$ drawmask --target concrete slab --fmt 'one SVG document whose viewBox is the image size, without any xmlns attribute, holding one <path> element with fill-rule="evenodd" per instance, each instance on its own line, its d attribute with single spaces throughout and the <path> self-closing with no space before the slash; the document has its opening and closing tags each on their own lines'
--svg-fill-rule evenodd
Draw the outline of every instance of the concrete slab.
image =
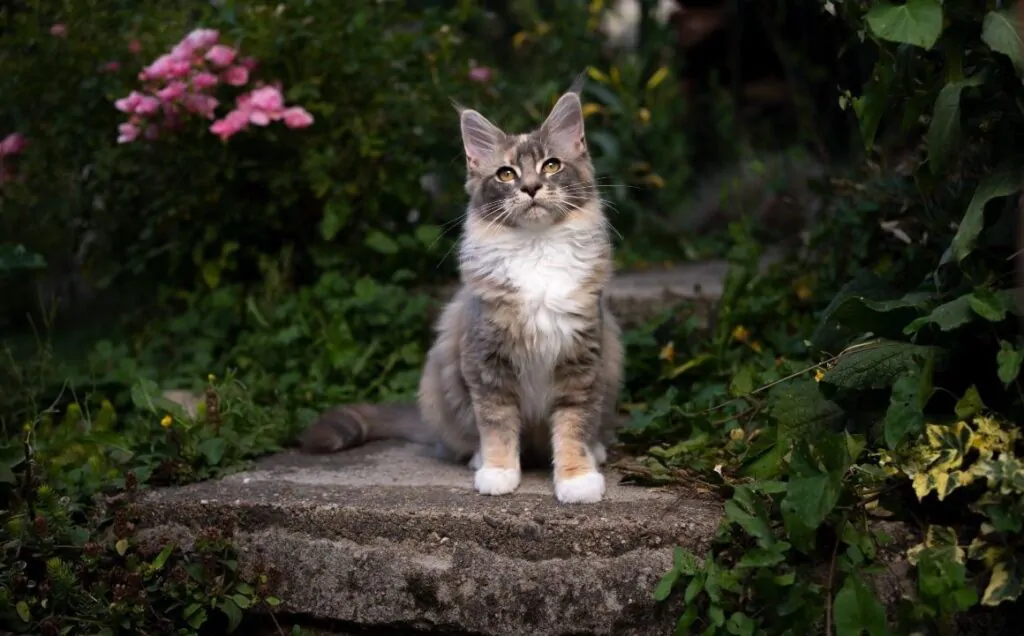
<svg viewBox="0 0 1024 636">
<path fill-rule="evenodd" d="M 278 590 L 287 612 L 364 626 L 395 627 L 506 635 L 669 633 L 680 607 L 653 603 L 653 585 L 670 566 L 672 545 L 682 545 L 703 554 L 720 520 L 720 507 L 716 502 L 687 500 L 671 492 L 617 484 L 618 476 L 609 469 L 607 498 L 598 505 L 566 506 L 555 501 L 549 473 L 528 473 L 516 494 L 502 497 L 482 497 L 472 490 L 472 473 L 467 467 L 439 462 L 411 443 L 381 442 L 333 455 L 313 457 L 288 452 L 260 461 L 250 470 L 219 480 L 147 493 L 139 500 L 145 537 L 162 542 L 172 538 L 188 549 L 199 531 L 211 526 L 236 528 L 235 541 L 242 551 L 242 568 L 262 563 L 279 572 Z"/>
</svg>

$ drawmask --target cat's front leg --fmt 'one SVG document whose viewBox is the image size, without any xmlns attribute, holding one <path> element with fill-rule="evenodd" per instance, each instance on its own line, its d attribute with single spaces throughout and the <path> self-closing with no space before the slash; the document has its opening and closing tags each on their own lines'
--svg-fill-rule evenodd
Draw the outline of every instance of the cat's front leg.
<svg viewBox="0 0 1024 636">
<path fill-rule="evenodd" d="M 512 395 L 507 396 L 501 393 L 486 393 L 474 397 L 474 405 L 480 437 L 480 444 L 474 481 L 475 489 L 482 495 L 499 495 L 511 493 L 519 486 L 521 479 L 520 452 L 520 410 Z"/>
<path fill-rule="evenodd" d="M 598 468 L 599 460 L 594 451 L 594 441 L 599 431 L 601 407 L 601 396 L 595 370 L 578 364 L 565 364 L 556 371 L 556 393 L 551 419 L 555 495 L 561 503 L 595 503 L 602 499 L 605 489 L 605 480 Z"/>
</svg>

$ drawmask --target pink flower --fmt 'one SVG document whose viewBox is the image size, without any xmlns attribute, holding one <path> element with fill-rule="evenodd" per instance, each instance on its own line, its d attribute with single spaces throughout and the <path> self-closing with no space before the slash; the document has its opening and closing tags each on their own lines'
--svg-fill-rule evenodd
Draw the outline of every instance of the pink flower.
<svg viewBox="0 0 1024 636">
<path fill-rule="evenodd" d="M 128 96 L 115 101 L 115 106 L 119 111 L 127 113 L 134 113 L 143 95 L 137 91 L 132 91 Z"/>
<path fill-rule="evenodd" d="M 214 111 L 219 103 L 217 99 L 208 95 L 189 93 L 182 98 L 182 105 L 188 110 L 192 112 L 211 119 L 214 117 Z"/>
<path fill-rule="evenodd" d="M 60 38 L 67 38 L 68 30 L 66 25 L 62 23 L 56 23 L 51 26 L 49 31 L 52 36 Z"/>
<path fill-rule="evenodd" d="M 115 61 L 110 61 L 103 65 L 102 70 L 109 73 L 114 73 L 120 70 L 121 66 L 119 62 Z"/>
<path fill-rule="evenodd" d="M 165 101 L 173 101 L 178 99 L 185 94 L 187 87 L 185 83 L 179 80 L 172 80 L 168 85 L 159 91 L 157 93 L 158 98 Z"/>
<path fill-rule="evenodd" d="M 215 86 L 219 81 L 216 75 L 204 71 L 197 74 L 192 78 L 192 86 L 199 90 L 203 90 Z"/>
<path fill-rule="evenodd" d="M 0 142 L 0 156 L 9 155 L 15 155 L 21 153 L 27 147 L 28 143 L 26 137 L 20 133 L 11 133 Z"/>
<path fill-rule="evenodd" d="M 132 142 L 138 137 L 140 130 L 135 124 L 125 122 L 119 125 L 118 128 L 119 135 L 116 142 L 120 144 Z"/>
<path fill-rule="evenodd" d="M 206 59 L 216 66 L 221 68 L 231 65 L 237 54 L 235 50 L 227 46 L 218 44 L 212 47 L 206 54 Z"/>
<path fill-rule="evenodd" d="M 252 91 L 250 105 L 255 109 L 274 112 L 279 111 L 283 108 L 284 102 L 282 94 L 278 88 L 271 86 L 265 86 Z"/>
<path fill-rule="evenodd" d="M 304 128 L 310 126 L 314 120 L 311 114 L 301 107 L 291 107 L 283 111 L 282 118 L 286 126 L 290 128 Z"/>
<path fill-rule="evenodd" d="M 479 83 L 488 83 L 492 78 L 492 72 L 489 67 L 481 66 L 472 66 L 468 72 L 468 76 L 471 81 Z"/>
<path fill-rule="evenodd" d="M 143 81 L 157 79 L 167 79 L 171 74 L 171 66 L 175 59 L 169 55 L 162 55 L 148 66 L 140 73 L 140 77 Z"/>
<path fill-rule="evenodd" d="M 263 127 L 269 125 L 271 118 L 267 112 L 260 110 L 253 110 L 248 113 L 249 120 L 252 124 Z"/>
<path fill-rule="evenodd" d="M 225 140 L 243 130 L 247 127 L 249 119 L 248 115 L 245 111 L 236 109 L 230 112 L 225 118 L 215 121 L 209 128 L 210 132 Z"/>
<path fill-rule="evenodd" d="M 128 43 L 127 47 L 130 53 L 138 55 L 142 49 L 142 43 L 136 38 L 132 38 Z"/>
<path fill-rule="evenodd" d="M 186 43 L 194 49 L 204 49 L 217 43 L 219 36 L 218 30 L 198 28 L 188 34 L 182 43 Z"/>
<path fill-rule="evenodd" d="M 249 81 L 249 72 L 247 68 L 243 66 L 232 66 L 223 72 L 223 80 L 228 84 L 234 86 L 243 86 Z"/>
<path fill-rule="evenodd" d="M 175 60 L 170 63 L 169 72 L 169 76 L 178 78 L 185 77 L 191 71 L 191 64 L 189 60 Z"/>
<path fill-rule="evenodd" d="M 251 57 L 246 57 L 241 60 L 240 64 L 244 67 L 251 72 L 257 68 L 258 62 L 255 58 Z"/>
<path fill-rule="evenodd" d="M 160 107 L 160 101 L 156 98 L 148 95 L 144 95 L 139 98 L 134 110 L 135 113 L 139 115 L 150 115 L 156 113 Z"/>
</svg>

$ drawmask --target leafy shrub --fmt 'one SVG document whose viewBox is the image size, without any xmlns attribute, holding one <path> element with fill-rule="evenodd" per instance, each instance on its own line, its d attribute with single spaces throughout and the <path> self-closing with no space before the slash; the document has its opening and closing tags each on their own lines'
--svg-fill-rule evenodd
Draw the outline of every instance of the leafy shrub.
<svg viewBox="0 0 1024 636">
<path fill-rule="evenodd" d="M 661 339 L 648 340 L 648 369 L 660 387 L 636 391 L 644 400 L 671 391 L 634 418 L 631 440 L 665 439 L 630 469 L 638 478 L 685 481 L 726 491 L 725 518 L 716 544 L 703 560 L 682 551 L 655 593 L 658 599 L 682 589 L 688 605 L 678 629 L 681 634 L 699 623 L 706 634 L 809 633 L 824 617 L 836 634 L 945 633 L 957 614 L 979 606 L 1003 606 L 1021 597 L 1021 498 L 1019 424 L 1024 413 L 1019 376 L 1024 347 L 1012 287 L 1018 207 L 1015 195 L 1023 187 L 1019 151 L 1006 143 L 1022 130 L 1021 112 L 1009 105 L 1022 97 L 1019 30 L 1015 16 L 1002 10 L 982 11 L 966 3 L 917 0 L 904 4 L 825 3 L 857 29 L 863 28 L 879 57 L 873 78 L 858 97 L 848 94 L 869 151 L 879 150 L 882 167 L 894 160 L 889 150 L 924 145 L 925 154 L 912 164 L 914 180 L 871 178 L 852 189 L 860 237 L 844 235 L 850 199 L 834 196 L 802 262 L 787 263 L 765 274 L 753 274 L 757 249 L 738 232 L 730 273 L 710 344 L 696 344 L 687 361 Z M 917 567 L 913 591 L 900 600 L 899 612 L 889 612 L 877 598 L 874 582 L 883 551 L 904 548 L 916 538 L 905 556 Z M 919 537 L 911 530 L 893 546 L 879 519 L 914 521 L 924 525 Z M 694 326 L 685 324 L 661 331 L 671 344 L 683 342 Z M 686 395 L 675 387 L 690 383 Z"/>
</svg>

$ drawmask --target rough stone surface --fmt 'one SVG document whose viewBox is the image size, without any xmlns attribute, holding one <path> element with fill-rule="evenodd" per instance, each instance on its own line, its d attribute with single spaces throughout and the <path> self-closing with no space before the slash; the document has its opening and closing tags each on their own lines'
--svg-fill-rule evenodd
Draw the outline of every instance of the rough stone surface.
<svg viewBox="0 0 1024 636">
<path fill-rule="evenodd" d="M 145 537 L 162 542 L 172 538 L 188 549 L 197 531 L 210 526 L 234 526 L 243 568 L 261 563 L 278 571 L 285 610 L 314 618 L 370 626 L 388 626 L 505 635 L 669 633 L 679 606 L 653 603 L 650 590 L 671 564 L 673 545 L 682 545 L 700 554 L 706 549 L 720 518 L 719 504 L 684 499 L 671 492 L 621 485 L 610 470 L 606 500 L 596 505 L 563 506 L 554 499 L 550 473 L 527 473 L 519 491 L 507 497 L 483 497 L 472 491 L 472 472 L 464 466 L 441 463 L 416 445 L 385 441 L 334 455 L 313 457 L 287 453 L 265 459 L 248 471 L 219 480 L 152 492 L 140 500 Z"/>
</svg>

